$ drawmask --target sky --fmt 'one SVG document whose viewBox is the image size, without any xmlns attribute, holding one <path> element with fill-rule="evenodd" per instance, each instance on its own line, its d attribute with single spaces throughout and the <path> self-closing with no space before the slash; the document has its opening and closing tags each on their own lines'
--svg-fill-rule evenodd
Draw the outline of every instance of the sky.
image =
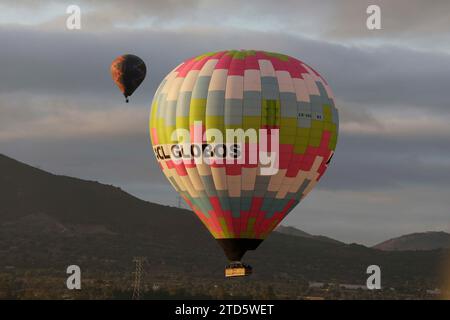
<svg viewBox="0 0 450 320">
<path fill-rule="evenodd" d="M 177 205 L 177 196 L 160 171 L 152 152 L 148 131 L 148 118 L 151 100 L 158 84 L 170 70 L 186 59 L 206 52 L 229 49 L 259 49 L 284 53 L 300 59 L 317 69 L 333 88 L 340 114 L 339 140 L 332 164 L 314 191 L 293 210 L 283 222 L 314 234 L 323 234 L 343 241 L 373 245 L 381 241 L 407 233 L 429 231 L 450 231 L 450 5 L 450 1 L 400 0 L 392 1 L 336 0 L 310 1 L 295 0 L 275 1 L 191 0 L 119 1 L 64 1 L 0 0 L 0 153 L 54 173 L 73 176 L 119 186 L 124 190 L 143 199 L 169 205 Z M 109 65 L 117 55 L 132 52 L 145 60 L 148 70 L 147 78 L 127 105 L 110 78 Z M 381 7 L 381 30 L 368 30 L 366 7 L 375 3 Z M 66 8 L 74 3 L 81 8 L 81 30 L 68 30 Z"/>
</svg>

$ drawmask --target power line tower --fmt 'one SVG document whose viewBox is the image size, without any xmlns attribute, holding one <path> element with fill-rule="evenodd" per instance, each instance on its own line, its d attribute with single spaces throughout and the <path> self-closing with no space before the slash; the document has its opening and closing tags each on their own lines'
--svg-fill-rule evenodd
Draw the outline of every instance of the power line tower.
<svg viewBox="0 0 450 320">
<path fill-rule="evenodd" d="M 182 198 L 179 194 L 178 196 L 178 208 L 183 208 L 182 199 Z"/>
<path fill-rule="evenodd" d="M 132 299 L 135 300 L 140 300 L 141 296 L 141 285 L 145 276 L 144 263 L 146 262 L 146 258 L 144 257 L 136 257 L 132 260 L 135 264 L 134 280 L 133 287 L 133 294 Z"/>
<path fill-rule="evenodd" d="M 177 200 L 177 206 L 178 208 L 187 210 L 191 210 L 191 209 L 187 203 L 181 195 L 178 195 Z"/>
</svg>

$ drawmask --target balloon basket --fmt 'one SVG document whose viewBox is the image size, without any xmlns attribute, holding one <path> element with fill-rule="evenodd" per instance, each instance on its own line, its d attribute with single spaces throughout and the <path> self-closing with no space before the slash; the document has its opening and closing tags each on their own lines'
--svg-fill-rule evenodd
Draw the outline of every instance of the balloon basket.
<svg viewBox="0 0 450 320">
<path fill-rule="evenodd" d="M 226 278 L 233 277 L 241 277 L 250 275 L 252 272 L 252 267 L 248 265 L 244 264 L 240 262 L 233 262 L 231 263 L 225 267 L 225 276 Z"/>
</svg>

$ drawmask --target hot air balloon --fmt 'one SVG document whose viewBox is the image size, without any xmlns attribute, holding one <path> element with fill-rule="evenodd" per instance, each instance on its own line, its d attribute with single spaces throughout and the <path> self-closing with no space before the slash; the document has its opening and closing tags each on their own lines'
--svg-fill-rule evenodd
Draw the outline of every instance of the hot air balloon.
<svg viewBox="0 0 450 320">
<path fill-rule="evenodd" d="M 286 216 L 312 189 L 322 177 L 329 164 L 336 146 L 338 133 L 338 112 L 335 106 L 333 94 L 327 82 L 311 67 L 299 60 L 283 54 L 251 50 L 231 50 L 208 53 L 186 60 L 174 69 L 163 79 L 154 96 L 149 122 L 150 134 L 154 152 L 160 167 L 171 184 L 193 210 L 222 248 L 230 262 L 225 271 L 226 276 L 239 276 L 251 273 L 251 267 L 240 262 L 246 251 L 255 249 Z M 233 142 L 216 140 L 220 132 L 225 138 L 229 130 L 247 133 L 254 129 L 260 133 L 256 138 L 245 140 L 240 147 Z M 268 165 L 262 161 L 264 155 L 276 155 L 276 170 L 263 172 Z"/>
<path fill-rule="evenodd" d="M 126 54 L 118 57 L 113 61 L 110 68 L 112 77 L 114 81 L 125 97 L 128 104 L 128 99 L 142 82 L 146 75 L 146 66 L 143 60 L 137 56 L 130 54 Z"/>
</svg>

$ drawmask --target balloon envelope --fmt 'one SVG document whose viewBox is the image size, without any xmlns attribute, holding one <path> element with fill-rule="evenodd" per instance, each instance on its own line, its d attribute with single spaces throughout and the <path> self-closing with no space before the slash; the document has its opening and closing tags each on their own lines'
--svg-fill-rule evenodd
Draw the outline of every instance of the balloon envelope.
<svg viewBox="0 0 450 320">
<path fill-rule="evenodd" d="M 124 95 L 128 103 L 128 96 L 131 96 L 132 94 L 142 82 L 146 75 L 146 67 L 144 61 L 138 57 L 134 55 L 130 54 L 126 54 L 118 57 L 113 61 L 110 68 L 112 77 L 114 81 L 118 87 Z"/>
<path fill-rule="evenodd" d="M 286 55 L 262 51 L 246 50 L 237 51 L 231 50 L 204 54 L 184 61 L 164 78 L 154 96 L 150 118 L 150 133 L 155 155 L 164 174 L 220 244 L 230 261 L 239 261 L 247 250 L 255 249 L 296 205 L 308 194 L 324 174 L 336 146 L 338 133 L 338 112 L 335 106 L 333 94 L 327 82 L 313 69 L 301 61 Z M 248 151 L 244 162 L 223 163 L 216 161 L 201 163 L 191 158 L 179 160 L 174 158 L 175 153 L 183 155 L 187 150 L 180 152 L 181 135 L 173 133 L 177 129 L 186 131 L 195 141 L 196 130 L 200 132 L 202 149 L 217 151 L 213 140 L 207 136 L 208 129 L 216 129 L 226 137 L 226 129 L 258 130 L 264 134 L 258 136 L 256 146 L 246 142 L 244 148 Z M 275 133 L 277 128 L 279 146 L 277 172 L 269 175 L 262 173 L 261 152 L 271 149 L 270 143 L 263 144 L 261 136 L 269 140 Z M 257 163 L 248 161 L 249 154 L 256 154 Z M 229 148 L 228 144 L 224 144 L 223 149 Z"/>
</svg>

